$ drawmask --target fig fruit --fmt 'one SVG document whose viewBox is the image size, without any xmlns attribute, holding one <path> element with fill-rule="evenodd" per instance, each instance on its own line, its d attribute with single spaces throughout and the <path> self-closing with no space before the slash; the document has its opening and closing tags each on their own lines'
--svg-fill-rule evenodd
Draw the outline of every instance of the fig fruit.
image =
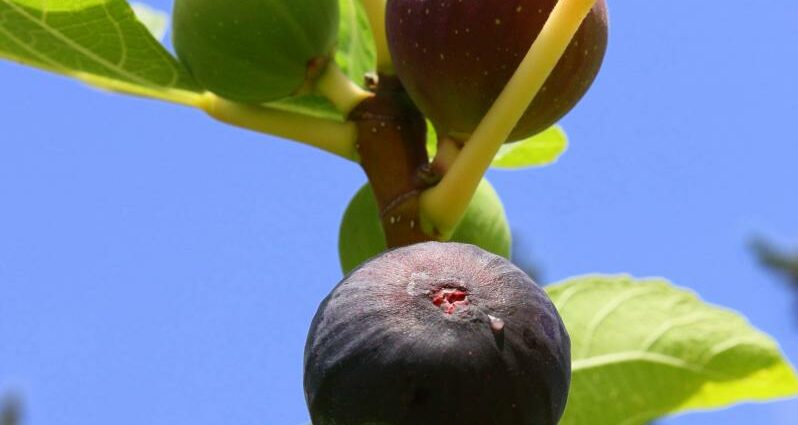
<svg viewBox="0 0 798 425">
<path fill-rule="evenodd" d="M 230 100 L 246 103 L 264 103 L 297 94 L 309 80 L 320 74 L 334 50 L 337 39 L 339 20 L 338 0 L 175 0 L 173 15 L 173 41 L 177 55 L 200 84 L 206 89 Z"/>
<path fill-rule="evenodd" d="M 303 383 L 313 425 L 555 425 L 564 411 L 570 382 L 570 340 L 556 309 L 543 290 L 509 261 L 472 245 L 453 243 L 427 242 L 389 251 L 369 261 L 344 278 L 322 302 L 312 322 L 305 349 Z"/>
<path fill-rule="evenodd" d="M 387 39 L 397 74 L 417 106 L 434 124 L 438 132 L 462 141 L 467 140 L 509 80 L 537 37 L 558 0 L 480 0 L 458 1 L 420 0 L 388 0 L 386 16 Z M 509 141 L 527 138 L 551 126 L 573 108 L 586 92 L 598 73 L 605 53 L 608 37 L 608 18 L 605 0 L 598 0 L 548 79 L 511 134 Z"/>
<path fill-rule="evenodd" d="M 343 216 L 339 233 L 339 253 L 342 270 L 346 274 L 360 264 L 387 249 L 386 238 L 380 222 L 378 206 L 371 187 L 367 184 L 360 189 L 351 200 Z M 473 244 L 493 253 L 508 258 L 510 257 L 512 240 L 511 232 L 501 200 L 493 188 L 487 180 L 483 180 L 478 187 L 466 212 L 450 240 L 454 241 Z"/>
</svg>

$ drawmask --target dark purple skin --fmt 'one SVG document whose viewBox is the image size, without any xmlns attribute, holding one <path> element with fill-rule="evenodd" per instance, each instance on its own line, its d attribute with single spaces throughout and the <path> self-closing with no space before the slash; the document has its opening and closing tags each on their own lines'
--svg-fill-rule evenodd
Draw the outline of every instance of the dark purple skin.
<svg viewBox="0 0 798 425">
<path fill-rule="evenodd" d="M 397 74 L 417 106 L 435 125 L 438 134 L 445 134 L 462 141 L 468 138 L 511 77 L 535 40 L 558 0 L 388 0 L 386 18 L 388 43 Z M 606 50 L 608 37 L 608 18 L 605 0 L 598 0 L 545 84 L 512 133 L 509 140 L 520 140 L 544 130 L 555 123 L 574 107 L 587 91 L 597 75 Z"/>
<path fill-rule="evenodd" d="M 470 244 L 428 242 L 386 252 L 366 263 L 346 277 L 321 304 L 311 326 L 305 350 L 303 382 L 313 425 L 556 425 L 565 407 L 570 381 L 570 340 L 560 317 L 546 294 L 522 271 L 505 259 Z"/>
</svg>

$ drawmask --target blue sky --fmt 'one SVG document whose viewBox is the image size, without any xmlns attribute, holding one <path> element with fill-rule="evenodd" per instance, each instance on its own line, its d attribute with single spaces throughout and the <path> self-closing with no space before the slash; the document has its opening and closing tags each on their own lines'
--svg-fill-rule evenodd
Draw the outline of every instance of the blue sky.
<svg viewBox="0 0 798 425">
<path fill-rule="evenodd" d="M 103 424 L 239 424 L 298 425 L 307 420 L 301 386 L 302 353 L 306 331 L 318 303 L 341 277 L 337 257 L 337 225 L 347 202 L 365 179 L 357 166 L 306 147 L 217 124 L 196 111 L 157 102 L 102 93 L 66 79 L 0 61 L 0 124 L 0 392 L 14 388 L 26 397 L 30 425 Z M 775 336 L 793 362 L 798 363 L 796 293 L 758 265 L 746 248 L 747 238 L 760 233 L 788 246 L 798 246 L 798 141 L 795 124 L 798 111 L 798 34 L 795 30 L 798 3 L 784 0 L 736 0 L 728 2 L 611 2 L 612 39 L 603 71 L 586 99 L 562 123 L 571 137 L 570 151 L 553 167 L 517 172 L 491 172 L 489 177 L 503 198 L 525 258 L 541 265 L 545 283 L 588 272 L 627 272 L 637 276 L 662 276 L 698 292 L 705 300 L 743 312 L 758 327 Z M 667 419 L 663 424 L 795 424 L 798 400 Z M 150 1 L 159 8 L 170 9 L 171 1 Z"/>
</svg>

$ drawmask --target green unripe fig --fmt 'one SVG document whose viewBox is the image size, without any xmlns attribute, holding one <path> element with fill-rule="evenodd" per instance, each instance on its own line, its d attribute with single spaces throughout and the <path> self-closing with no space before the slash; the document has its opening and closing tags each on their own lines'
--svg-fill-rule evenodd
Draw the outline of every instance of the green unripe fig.
<svg viewBox="0 0 798 425">
<path fill-rule="evenodd" d="M 339 14 L 338 0 L 175 0 L 173 16 L 173 40 L 177 55 L 204 88 L 224 98 L 245 103 L 264 103 L 297 94 L 311 80 L 321 73 L 331 57 L 337 41 Z"/>
<path fill-rule="evenodd" d="M 456 1 L 418 0 L 388 0 L 386 15 L 387 40 L 397 74 L 418 108 L 434 123 L 438 133 L 465 141 L 474 130 L 512 76 L 540 32 L 558 0 L 478 0 Z M 555 68 L 511 134 L 509 141 L 524 139 L 548 128 L 573 108 L 590 87 L 598 72 L 604 57 L 608 39 L 608 14 L 605 0 L 597 0 Z"/>
<path fill-rule="evenodd" d="M 339 234 L 339 253 L 342 269 L 345 275 L 367 260 L 381 253 L 387 249 L 386 239 L 380 221 L 377 203 L 370 185 L 367 184 L 360 189 L 351 200 L 343 216 Z M 465 214 L 452 236 L 451 241 L 466 243 L 476 245 L 488 251 L 506 258 L 510 258 L 511 248 L 511 233 L 502 202 L 493 188 L 487 180 L 482 180 Z"/>
</svg>

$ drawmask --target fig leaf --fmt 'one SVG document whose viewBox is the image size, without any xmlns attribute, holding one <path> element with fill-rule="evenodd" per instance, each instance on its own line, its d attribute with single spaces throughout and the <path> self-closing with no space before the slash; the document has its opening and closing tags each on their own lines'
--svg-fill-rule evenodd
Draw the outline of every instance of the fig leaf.
<svg viewBox="0 0 798 425">
<path fill-rule="evenodd" d="M 572 339 L 572 379 L 569 401 L 561 425 L 591 424 L 596 425 L 643 425 L 659 417 L 687 411 L 719 408 L 746 401 L 762 401 L 798 395 L 798 377 L 774 340 L 755 328 L 739 313 L 707 304 L 690 292 L 661 279 L 636 280 L 628 276 L 607 276 L 595 275 L 576 278 L 548 287 L 547 291 L 560 313 Z"/>
<path fill-rule="evenodd" d="M 366 73 L 374 71 L 376 67 L 376 57 L 374 41 L 367 16 L 360 0 L 339 0 L 340 16 L 338 47 L 335 58 L 337 63 L 348 77 L 359 85 L 364 86 L 364 77 Z"/>
<path fill-rule="evenodd" d="M 200 89 L 189 74 L 136 17 L 129 4 L 123 0 L 34 1 L 28 0 L 7 0 L 0 3 L 0 15 L 4 17 L 0 36 L 0 57 L 31 66 L 66 75 L 98 87 L 182 103 L 190 104 L 198 99 Z"/>
<path fill-rule="evenodd" d="M 553 126 L 545 131 L 523 140 L 503 145 L 494 159 L 491 168 L 511 170 L 543 166 L 552 164 L 558 160 L 560 156 L 564 154 L 568 146 L 568 139 L 562 128 L 558 126 Z"/>
<path fill-rule="evenodd" d="M 553 164 L 566 152 L 568 145 L 568 138 L 562 126 L 556 125 L 540 133 L 523 140 L 503 145 L 492 162 L 491 168 L 505 170 L 518 170 L 527 168 L 547 166 Z M 434 157 L 437 151 L 437 134 L 432 123 L 427 121 L 427 148 L 430 158 Z"/>
</svg>

